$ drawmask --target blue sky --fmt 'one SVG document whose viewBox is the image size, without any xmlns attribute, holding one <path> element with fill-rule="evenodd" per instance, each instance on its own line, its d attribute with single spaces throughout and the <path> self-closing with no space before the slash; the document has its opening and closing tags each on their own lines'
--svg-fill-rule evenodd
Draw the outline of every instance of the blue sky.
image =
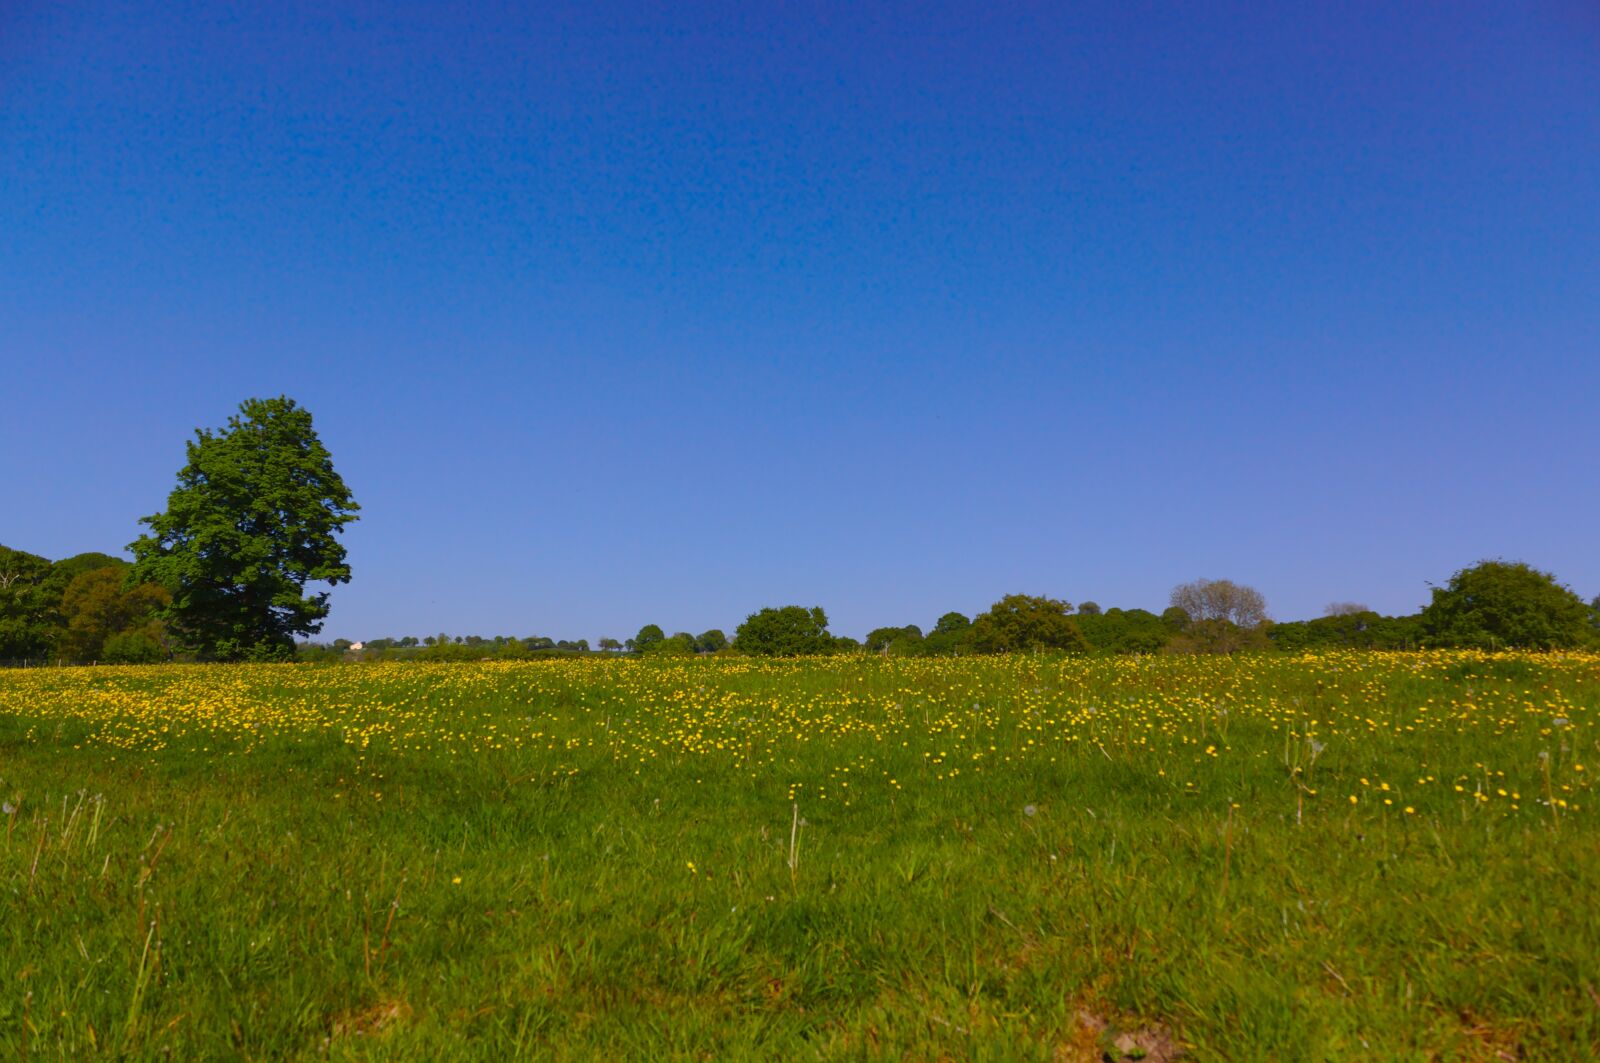
<svg viewBox="0 0 1600 1063">
<path fill-rule="evenodd" d="M 1581 0 L 1440 5 L 1059 4 L 47 4 L 21 0 L 0 9 L 0 543 L 52 556 L 123 546 L 164 502 L 192 428 L 220 425 L 243 397 L 287 393 L 308 407 L 364 512 L 346 538 L 356 579 L 335 592 L 327 637 L 448 633 L 626 637 L 648 621 L 673 629 L 731 628 L 762 604 L 823 604 L 841 633 L 979 610 L 1011 590 L 1159 610 L 1178 581 L 1225 576 L 1259 587 L 1279 619 L 1317 615 L 1333 599 L 1409 612 L 1458 567 L 1495 555 L 1550 568 L 1587 598 L 1600 590 L 1600 12 Z"/>
</svg>

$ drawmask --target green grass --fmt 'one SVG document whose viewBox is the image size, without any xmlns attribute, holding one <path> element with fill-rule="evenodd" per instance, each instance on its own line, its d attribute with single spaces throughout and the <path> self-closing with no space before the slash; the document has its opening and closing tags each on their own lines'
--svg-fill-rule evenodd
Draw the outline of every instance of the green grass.
<svg viewBox="0 0 1600 1063">
<path fill-rule="evenodd" d="M 1195 1060 L 1592 1058 L 1600 1041 L 1600 794 L 1600 655 L 1368 654 L 1299 658 L 1093 660 L 551 661 L 524 664 L 108 668 L 0 673 L 0 860 L 0 1050 L 13 1058 L 858 1058 L 1097 1059 L 1127 1033 L 1159 1057 L 1178 1044 Z"/>
</svg>

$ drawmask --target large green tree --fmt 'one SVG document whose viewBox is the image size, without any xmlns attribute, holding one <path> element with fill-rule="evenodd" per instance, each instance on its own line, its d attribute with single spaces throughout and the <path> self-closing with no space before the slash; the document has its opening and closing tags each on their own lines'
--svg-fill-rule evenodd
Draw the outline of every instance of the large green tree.
<svg viewBox="0 0 1600 1063">
<path fill-rule="evenodd" d="M 134 579 L 166 587 L 172 600 L 161 612 L 173 636 L 205 659 L 285 659 L 293 655 L 295 636 L 316 633 L 328 611 L 328 592 L 306 593 L 307 582 L 338 584 L 350 579 L 345 549 L 337 537 L 359 509 L 314 429 L 311 414 L 288 397 L 246 400 L 223 430 L 197 429 L 165 511 L 142 519 L 152 530 L 129 546 L 136 557 Z"/>
<path fill-rule="evenodd" d="M 822 607 L 787 606 L 780 608 L 764 608 L 752 614 L 736 629 L 734 647 L 742 653 L 765 656 L 797 656 L 829 653 L 835 649 L 835 642 L 827 630 L 828 619 Z"/>
<path fill-rule="evenodd" d="M 1056 650 L 1079 652 L 1092 648 L 1070 614 L 1071 603 L 1046 597 L 1012 594 L 1004 597 L 973 621 L 970 637 L 973 649 L 981 653 L 993 653 Z"/>
<path fill-rule="evenodd" d="M 1589 607 L 1574 592 L 1558 583 L 1554 576 L 1520 562 L 1486 561 L 1457 572 L 1446 586 L 1433 588 L 1431 603 L 1422 611 L 1422 624 L 1430 644 L 1490 649 L 1507 648 L 1553 649 L 1582 645 L 1591 638 Z"/>
</svg>

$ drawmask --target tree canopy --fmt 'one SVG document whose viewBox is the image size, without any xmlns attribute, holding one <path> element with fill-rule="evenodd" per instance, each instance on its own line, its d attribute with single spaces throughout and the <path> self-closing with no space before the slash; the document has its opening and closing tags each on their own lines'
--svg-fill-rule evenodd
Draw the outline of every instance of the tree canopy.
<svg viewBox="0 0 1600 1063">
<path fill-rule="evenodd" d="M 1004 597 L 974 620 L 970 636 L 972 647 L 979 653 L 994 653 L 1047 650 L 1086 651 L 1092 648 L 1071 615 L 1071 603 L 1046 597 L 1012 594 Z"/>
<path fill-rule="evenodd" d="M 722 630 L 714 628 L 701 633 L 695 640 L 695 648 L 697 652 L 706 653 L 716 653 L 727 649 L 729 645 L 729 640 Z"/>
<path fill-rule="evenodd" d="M 779 608 L 767 607 L 752 614 L 735 630 L 734 647 L 743 653 L 764 656 L 797 656 L 827 653 L 834 649 L 834 641 L 827 630 L 827 615 L 821 607 L 808 608 L 792 605 Z"/>
<path fill-rule="evenodd" d="M 345 550 L 337 537 L 359 509 L 314 429 L 310 413 L 287 397 L 246 400 L 221 431 L 197 429 L 165 511 L 142 519 L 151 531 L 131 544 L 137 579 L 161 584 L 172 597 L 161 613 L 178 639 L 204 658 L 224 660 L 285 658 L 293 654 L 295 635 L 316 633 L 328 611 L 328 592 L 305 594 L 307 582 L 343 583 L 351 578 Z"/>
<path fill-rule="evenodd" d="M 160 660 L 168 656 L 163 628 L 155 614 L 167 598 L 161 588 L 128 580 L 129 562 L 100 552 L 83 553 L 54 562 L 41 556 L 0 546 L 0 661 L 52 659 L 69 662 Z"/>
<path fill-rule="evenodd" d="M 1554 576 L 1521 562 L 1485 561 L 1455 573 L 1446 586 L 1433 588 L 1431 603 L 1422 611 L 1422 625 L 1431 644 L 1491 649 L 1508 648 L 1554 649 L 1575 647 L 1591 640 L 1591 610 L 1576 593 L 1558 583 Z"/>
<path fill-rule="evenodd" d="M 41 658 L 49 652 L 59 595 L 53 595 L 48 584 L 52 566 L 47 558 L 0 545 L 0 659 Z"/>
</svg>

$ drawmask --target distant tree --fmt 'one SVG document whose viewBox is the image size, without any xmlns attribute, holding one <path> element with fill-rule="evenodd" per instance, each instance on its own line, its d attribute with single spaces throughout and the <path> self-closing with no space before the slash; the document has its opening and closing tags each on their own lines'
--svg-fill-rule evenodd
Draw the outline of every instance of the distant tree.
<svg viewBox="0 0 1600 1063">
<path fill-rule="evenodd" d="M 1416 648 L 1420 638 L 1420 622 L 1418 617 L 1388 617 L 1369 610 L 1356 613 L 1326 616 L 1312 620 L 1272 624 L 1265 633 L 1273 645 L 1288 652 L 1298 652 L 1337 648 L 1374 649 L 1401 649 Z"/>
<path fill-rule="evenodd" d="M 1191 623 L 1203 621 L 1222 620 L 1242 628 L 1253 628 L 1266 621 L 1266 606 L 1263 596 L 1252 588 L 1226 580 L 1201 579 L 1174 587 L 1170 599 L 1170 605 L 1183 610 Z"/>
<path fill-rule="evenodd" d="M 1085 615 L 1081 610 L 1074 620 L 1095 651 L 1104 653 L 1123 654 L 1156 653 L 1164 647 L 1171 634 L 1159 616 L 1142 609 L 1125 610 L 1112 608 L 1103 613 Z"/>
<path fill-rule="evenodd" d="M 172 633 L 203 656 L 216 659 L 283 659 L 293 655 L 295 635 L 316 633 L 328 611 L 328 593 L 304 594 L 307 582 L 344 583 L 351 578 L 345 550 L 336 537 L 355 518 L 358 507 L 314 429 L 310 413 L 286 397 L 246 400 L 222 431 L 198 430 L 165 511 L 142 519 L 152 530 L 131 544 L 137 581 L 163 585 L 172 597 L 161 613 Z"/>
<path fill-rule="evenodd" d="M 972 623 L 965 615 L 958 612 L 948 612 L 940 617 L 922 641 L 919 652 L 923 655 L 942 656 L 963 653 L 969 649 L 968 641 Z"/>
<path fill-rule="evenodd" d="M 1331 617 L 1351 616 L 1371 612 L 1369 608 L 1364 604 L 1352 602 L 1332 602 L 1325 607 L 1324 616 Z"/>
<path fill-rule="evenodd" d="M 1591 622 L 1591 626 L 1597 636 L 1600 636 L 1600 595 L 1597 595 L 1590 604 Z"/>
<path fill-rule="evenodd" d="M 709 629 L 695 638 L 695 651 L 702 653 L 715 653 L 727 649 L 730 641 L 721 629 Z"/>
<path fill-rule="evenodd" d="M 27 659 L 42 658 L 48 653 L 58 628 L 58 596 L 48 584 L 51 571 L 51 561 L 41 556 L 0 546 L 0 659 Z"/>
<path fill-rule="evenodd" d="M 891 656 L 923 656 L 928 654 L 927 641 L 917 625 L 908 625 L 886 646 L 886 652 Z"/>
<path fill-rule="evenodd" d="M 67 588 L 73 580 L 84 573 L 101 569 L 111 569 L 124 578 L 132 567 L 130 561 L 99 552 L 87 552 L 53 562 L 45 583 L 57 604 L 63 599 Z"/>
<path fill-rule="evenodd" d="M 57 656 L 67 660 L 89 661 L 106 659 L 105 648 L 108 640 L 117 635 L 141 635 L 140 645 L 147 643 L 159 651 L 158 656 L 165 656 L 165 636 L 157 612 L 171 600 L 165 589 L 154 584 L 125 585 L 124 571 L 128 566 L 124 564 L 88 570 L 75 577 L 64 592 L 61 611 L 65 624 L 56 646 Z M 134 643 L 124 639 L 120 644 L 125 650 Z"/>
<path fill-rule="evenodd" d="M 610 637 L 603 637 L 598 640 L 598 645 L 600 650 L 610 652 L 618 651 L 622 649 L 622 643 L 617 639 Z"/>
<path fill-rule="evenodd" d="M 1572 591 L 1557 582 L 1554 576 L 1519 562 L 1485 561 L 1457 572 L 1445 587 L 1434 587 L 1430 604 L 1422 611 L 1422 621 L 1429 644 L 1489 649 L 1510 648 L 1552 649 L 1576 647 L 1590 640 L 1591 609 Z"/>
<path fill-rule="evenodd" d="M 1047 650 L 1086 651 L 1092 648 L 1070 615 L 1071 603 L 1046 597 L 1012 594 L 1004 597 L 973 621 L 971 639 L 973 648 L 980 653 L 1024 652 Z"/>
<path fill-rule="evenodd" d="M 1183 608 L 1176 606 L 1170 606 L 1160 614 L 1160 620 L 1169 633 L 1181 632 L 1190 622 L 1190 616 Z"/>
<path fill-rule="evenodd" d="M 899 627 L 886 626 L 875 629 L 868 632 L 863 642 L 863 647 L 869 652 L 884 652 L 888 646 L 902 631 Z"/>
<path fill-rule="evenodd" d="M 750 615 L 736 630 L 734 645 L 741 653 L 763 656 L 793 656 L 823 654 L 835 650 L 835 641 L 827 631 L 827 616 L 821 607 L 786 606 L 781 608 L 768 607 Z"/>
<path fill-rule="evenodd" d="M 1080 604 L 1077 611 L 1079 615 L 1086 616 L 1096 616 L 1101 615 L 1102 611 L 1100 606 L 1091 600 Z"/>
<path fill-rule="evenodd" d="M 686 632 L 678 632 L 670 636 L 651 642 L 640 652 L 655 656 L 688 656 L 696 653 L 694 636 Z"/>
<path fill-rule="evenodd" d="M 881 627 L 868 633 L 862 645 L 869 652 L 879 653 L 886 652 L 892 643 L 899 641 L 914 641 L 920 643 L 923 638 L 921 629 L 915 624 L 902 627 Z"/>
<path fill-rule="evenodd" d="M 641 653 L 647 652 L 665 638 L 665 634 L 660 626 L 653 624 L 647 624 L 641 628 L 632 640 L 632 649 Z"/>
<path fill-rule="evenodd" d="M 496 659 L 511 661 L 529 660 L 534 654 L 522 640 L 513 638 L 508 641 L 498 642 L 493 654 Z"/>
<path fill-rule="evenodd" d="M 1175 587 L 1171 595 L 1170 606 L 1181 611 L 1189 620 L 1170 640 L 1167 648 L 1174 652 L 1205 653 L 1231 653 L 1246 650 L 1268 648 L 1266 606 L 1263 596 L 1252 588 L 1226 580 L 1201 579 Z"/>
<path fill-rule="evenodd" d="M 1224 619 L 1194 620 L 1183 630 L 1170 638 L 1165 648 L 1168 652 L 1179 653 L 1221 654 L 1268 649 L 1273 645 L 1268 635 L 1269 625 L 1264 622 L 1252 627 L 1245 627 Z"/>
</svg>

